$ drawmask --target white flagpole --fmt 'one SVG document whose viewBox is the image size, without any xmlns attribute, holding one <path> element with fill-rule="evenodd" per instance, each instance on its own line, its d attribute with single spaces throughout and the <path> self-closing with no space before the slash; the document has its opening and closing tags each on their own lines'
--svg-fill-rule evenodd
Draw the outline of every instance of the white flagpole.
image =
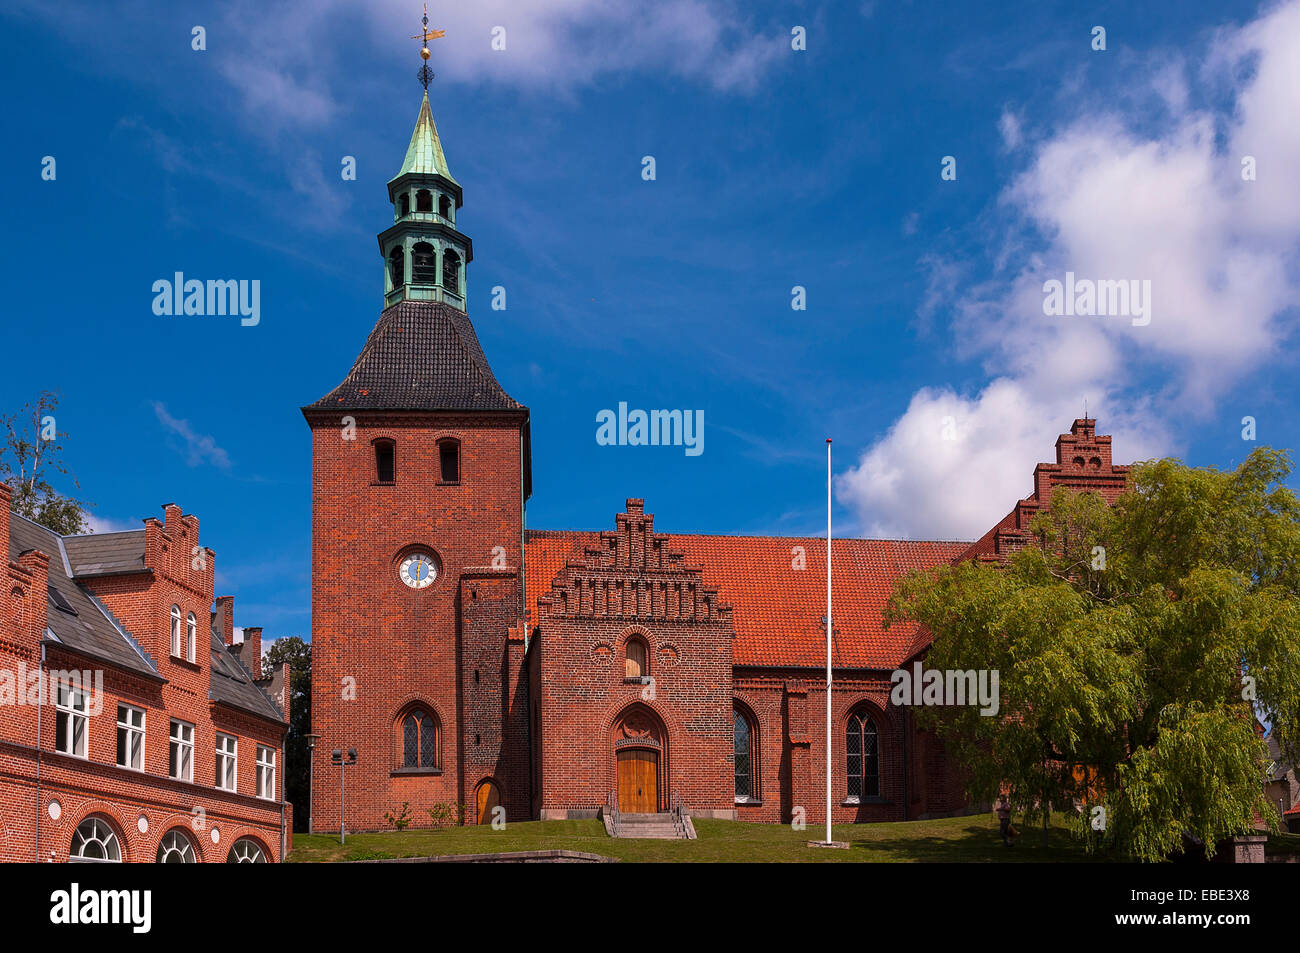
<svg viewBox="0 0 1300 953">
<path fill-rule="evenodd" d="M 832 663 L 832 605 L 831 558 L 831 438 L 827 438 L 827 541 L 826 576 L 827 587 L 826 616 L 826 744 L 825 758 L 826 778 L 826 842 L 829 846 L 832 842 L 832 746 L 831 723 Z"/>
</svg>

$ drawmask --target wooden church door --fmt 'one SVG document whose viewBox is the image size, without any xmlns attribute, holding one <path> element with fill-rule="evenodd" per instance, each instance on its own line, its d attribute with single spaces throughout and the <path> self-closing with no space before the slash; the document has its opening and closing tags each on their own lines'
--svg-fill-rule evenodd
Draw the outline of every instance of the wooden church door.
<svg viewBox="0 0 1300 953">
<path fill-rule="evenodd" d="M 658 811 L 658 753 L 643 749 L 624 749 L 617 754 L 617 779 L 619 810 L 628 813 L 654 813 Z"/>
</svg>

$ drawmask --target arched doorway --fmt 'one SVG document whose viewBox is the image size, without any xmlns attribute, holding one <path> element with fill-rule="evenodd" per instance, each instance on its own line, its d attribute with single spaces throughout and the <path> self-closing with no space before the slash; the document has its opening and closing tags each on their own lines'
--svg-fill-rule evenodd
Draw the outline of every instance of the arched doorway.
<svg viewBox="0 0 1300 953">
<path fill-rule="evenodd" d="M 480 825 L 492 822 L 494 809 L 500 805 L 500 791 L 498 786 L 492 779 L 486 779 L 479 784 L 475 791 L 475 823 Z"/>
<path fill-rule="evenodd" d="M 624 748 L 617 751 L 617 778 L 619 811 L 626 813 L 656 813 L 658 809 L 658 752 L 652 749 L 634 748 Z"/>
<path fill-rule="evenodd" d="M 665 733 L 662 723 L 654 712 L 642 705 L 635 705 L 624 712 L 615 723 L 613 734 L 616 788 L 619 810 L 626 813 L 658 813 L 665 803 L 667 787 L 667 773 L 664 755 Z"/>
</svg>

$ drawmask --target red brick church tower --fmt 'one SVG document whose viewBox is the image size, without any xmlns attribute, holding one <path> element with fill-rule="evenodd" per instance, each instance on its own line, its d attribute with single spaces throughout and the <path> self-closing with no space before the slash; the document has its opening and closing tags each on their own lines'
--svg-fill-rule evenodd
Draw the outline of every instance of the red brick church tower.
<svg viewBox="0 0 1300 953">
<path fill-rule="evenodd" d="M 377 237 L 385 267 L 385 307 L 347 377 L 324 397 L 303 408 L 313 442 L 313 731 L 318 734 L 312 812 L 316 830 L 339 830 L 340 768 L 330 763 L 332 750 L 356 748 L 359 761 L 347 770 L 347 828 L 385 828 L 385 812 L 399 813 L 405 802 L 413 827 L 430 826 L 438 805 L 467 804 L 471 822 L 501 805 L 510 819 L 527 818 L 530 808 L 527 691 L 519 682 L 525 645 L 523 631 L 510 629 L 523 617 L 522 559 L 524 508 L 531 491 L 529 412 L 497 383 L 467 315 L 466 271 L 473 244 L 456 226 L 463 193 L 447 166 L 426 92 L 401 170 L 387 185 L 395 221 Z"/>
</svg>

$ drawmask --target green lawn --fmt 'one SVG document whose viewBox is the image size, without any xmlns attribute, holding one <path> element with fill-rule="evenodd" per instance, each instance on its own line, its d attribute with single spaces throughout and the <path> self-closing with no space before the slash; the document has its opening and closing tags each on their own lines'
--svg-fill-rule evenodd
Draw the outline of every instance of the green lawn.
<svg viewBox="0 0 1300 953">
<path fill-rule="evenodd" d="M 599 820 L 546 821 L 510 824 L 506 830 L 495 831 L 488 827 L 462 827 L 434 830 L 349 834 L 346 846 L 339 845 L 337 834 L 295 835 L 289 862 L 318 862 L 553 849 L 568 849 L 639 862 L 1051 862 L 1091 860 L 1061 824 L 1050 827 L 1048 848 L 1041 847 L 1041 830 L 1022 827 L 1023 835 L 1014 848 L 1001 846 L 996 818 L 986 815 L 913 822 L 835 826 L 834 839 L 851 842 L 848 850 L 808 848 L 806 842 L 825 834 L 823 826 L 795 832 L 788 826 L 702 819 L 693 820 L 699 837 L 694 841 L 627 840 L 608 838 Z"/>
</svg>

